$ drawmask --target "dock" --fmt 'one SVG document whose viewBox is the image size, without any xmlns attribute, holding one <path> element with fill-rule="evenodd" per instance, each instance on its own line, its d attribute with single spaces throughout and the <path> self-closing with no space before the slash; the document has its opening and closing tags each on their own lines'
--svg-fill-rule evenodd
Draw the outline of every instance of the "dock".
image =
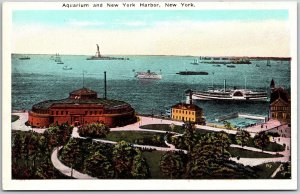
<svg viewBox="0 0 300 194">
<path fill-rule="evenodd" d="M 257 120 L 263 120 L 265 123 L 267 120 L 267 118 L 262 116 L 252 115 L 242 113 L 234 112 L 236 113 L 232 113 L 227 115 L 221 116 L 217 118 L 216 119 L 217 122 L 221 122 L 225 120 L 237 118 L 243 118 Z"/>
</svg>

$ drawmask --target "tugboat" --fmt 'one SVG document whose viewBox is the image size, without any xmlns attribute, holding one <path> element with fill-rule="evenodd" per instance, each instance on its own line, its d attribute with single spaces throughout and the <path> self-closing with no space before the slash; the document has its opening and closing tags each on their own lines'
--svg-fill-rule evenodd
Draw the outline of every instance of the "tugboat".
<svg viewBox="0 0 300 194">
<path fill-rule="evenodd" d="M 153 72 L 152 73 L 149 69 L 147 72 L 136 72 L 135 77 L 139 78 L 140 79 L 151 79 L 158 80 L 162 79 L 162 76 L 160 72 L 160 74 Z"/>
</svg>

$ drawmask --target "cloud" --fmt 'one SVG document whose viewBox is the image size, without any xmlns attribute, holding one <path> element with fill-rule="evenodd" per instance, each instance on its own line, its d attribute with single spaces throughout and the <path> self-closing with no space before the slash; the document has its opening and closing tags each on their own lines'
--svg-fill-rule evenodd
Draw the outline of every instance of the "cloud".
<svg viewBox="0 0 300 194">
<path fill-rule="evenodd" d="M 67 22 L 68 27 L 69 26 L 78 27 L 96 27 L 103 26 L 107 23 L 103 22 L 97 21 L 85 21 L 75 20 L 71 20 Z"/>
<path fill-rule="evenodd" d="M 290 56 L 290 30 L 287 21 L 282 21 L 270 20 L 245 22 L 239 21 L 207 22 L 187 21 L 183 21 L 159 22 L 146 28 L 135 28 L 130 30 L 122 29 L 87 29 L 81 26 L 103 25 L 94 21 L 79 24 L 82 28 L 75 29 L 71 28 L 67 28 L 34 26 L 16 26 L 13 30 L 13 52 L 22 53 L 50 53 L 83 54 L 92 55 L 95 51 L 95 44 L 99 43 L 102 54 L 116 54 L 181 55 L 189 55 L 246 56 Z M 147 25 L 142 22 L 118 21 L 124 25 L 140 26 Z"/>
</svg>

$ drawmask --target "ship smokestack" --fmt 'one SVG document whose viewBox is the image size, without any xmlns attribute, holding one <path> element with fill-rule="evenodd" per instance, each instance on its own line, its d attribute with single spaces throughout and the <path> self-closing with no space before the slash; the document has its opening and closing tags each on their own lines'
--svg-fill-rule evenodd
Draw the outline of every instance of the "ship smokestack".
<svg viewBox="0 0 300 194">
<path fill-rule="evenodd" d="M 189 93 L 189 104 L 192 105 L 193 104 L 192 97 L 192 90 L 190 90 Z"/>
<path fill-rule="evenodd" d="M 106 71 L 104 71 L 104 99 L 107 99 L 107 92 L 106 79 Z"/>
</svg>

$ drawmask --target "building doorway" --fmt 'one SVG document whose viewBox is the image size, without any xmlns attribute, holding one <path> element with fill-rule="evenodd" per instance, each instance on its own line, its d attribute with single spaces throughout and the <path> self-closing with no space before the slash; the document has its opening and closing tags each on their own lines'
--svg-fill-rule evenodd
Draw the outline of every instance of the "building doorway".
<svg viewBox="0 0 300 194">
<path fill-rule="evenodd" d="M 72 115 L 71 118 L 71 124 L 75 125 L 73 126 L 78 126 L 82 124 L 83 124 L 83 117 L 80 115 Z"/>
</svg>

